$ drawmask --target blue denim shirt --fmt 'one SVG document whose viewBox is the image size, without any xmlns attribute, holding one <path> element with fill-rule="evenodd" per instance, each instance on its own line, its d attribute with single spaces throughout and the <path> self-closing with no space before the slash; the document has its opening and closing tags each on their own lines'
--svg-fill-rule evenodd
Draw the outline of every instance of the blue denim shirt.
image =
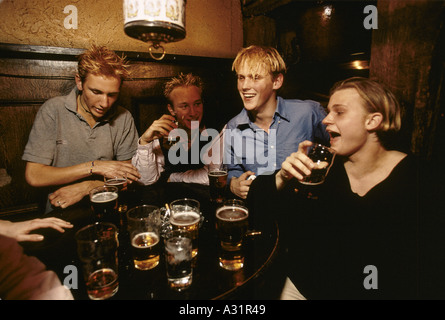
<svg viewBox="0 0 445 320">
<path fill-rule="evenodd" d="M 297 151 L 299 143 L 305 140 L 315 141 L 325 144 L 329 144 L 329 136 L 322 121 L 326 115 L 324 108 L 317 102 L 309 100 L 288 100 L 277 96 L 277 107 L 268 133 L 249 120 L 248 112 L 244 109 L 228 122 L 224 139 L 224 161 L 227 165 L 229 170 L 228 179 L 228 185 L 232 177 L 238 177 L 243 173 L 249 170 L 255 172 L 255 175 L 270 174 L 281 168 L 282 162 L 292 153 Z"/>
</svg>

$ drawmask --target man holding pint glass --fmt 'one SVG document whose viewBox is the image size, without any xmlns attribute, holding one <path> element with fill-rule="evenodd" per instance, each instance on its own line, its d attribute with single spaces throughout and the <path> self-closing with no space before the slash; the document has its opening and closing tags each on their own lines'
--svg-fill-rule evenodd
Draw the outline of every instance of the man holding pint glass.
<svg viewBox="0 0 445 320">
<path fill-rule="evenodd" d="M 138 170 L 131 164 L 131 159 L 137 148 L 137 140 L 138 136 L 132 116 L 129 111 L 116 104 L 122 83 L 129 73 L 125 59 L 105 47 L 94 46 L 79 56 L 78 68 L 75 78 L 76 87 L 67 95 L 53 98 L 44 103 L 37 113 L 22 159 L 27 161 L 25 176 L 27 181 L 31 186 L 48 188 L 51 192 L 48 198 L 45 213 L 57 207 L 65 208 L 82 200 L 93 188 L 104 184 L 104 176 L 106 172 L 114 172 L 121 175 L 125 173 L 130 181 L 140 178 Z"/>
</svg>

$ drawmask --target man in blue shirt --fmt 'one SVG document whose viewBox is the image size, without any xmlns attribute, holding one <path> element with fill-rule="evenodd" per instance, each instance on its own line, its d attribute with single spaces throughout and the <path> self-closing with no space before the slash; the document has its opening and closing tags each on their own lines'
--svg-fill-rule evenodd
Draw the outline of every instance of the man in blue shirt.
<svg viewBox="0 0 445 320">
<path fill-rule="evenodd" d="M 242 199 L 246 199 L 253 176 L 273 173 L 290 154 L 297 151 L 299 143 L 305 140 L 315 141 L 326 144 L 329 142 L 329 137 L 322 122 L 326 114 L 322 106 L 315 101 L 287 100 L 277 96 L 277 90 L 282 86 L 286 69 L 285 63 L 275 48 L 251 46 L 241 50 L 235 59 L 232 68 L 237 74 L 237 87 L 244 105 L 244 109 L 228 122 L 224 138 L 224 161 L 227 165 L 229 170 L 228 183 L 231 192 Z"/>
</svg>

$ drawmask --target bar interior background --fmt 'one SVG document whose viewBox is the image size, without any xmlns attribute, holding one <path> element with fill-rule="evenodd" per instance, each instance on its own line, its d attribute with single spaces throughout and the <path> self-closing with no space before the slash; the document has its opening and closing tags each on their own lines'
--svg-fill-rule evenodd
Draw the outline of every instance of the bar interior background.
<svg viewBox="0 0 445 320">
<path fill-rule="evenodd" d="M 196 72 L 206 81 L 205 98 L 205 116 L 209 127 L 219 129 L 242 108 L 231 64 L 239 48 L 253 44 L 275 46 L 284 57 L 289 68 L 284 85 L 279 94 L 285 98 L 313 99 L 327 105 L 329 89 L 335 81 L 352 76 L 373 77 L 389 86 L 401 102 L 403 113 L 403 129 L 400 146 L 430 160 L 437 160 L 444 155 L 445 127 L 444 119 L 445 105 L 445 1 L 439 0 L 318 1 L 296 0 L 188 0 L 186 6 L 186 39 L 164 45 L 167 55 L 162 61 L 154 61 L 148 53 L 148 45 L 125 35 L 123 25 L 122 0 L 75 1 L 63 0 L 0 0 L 0 153 L 0 218 L 15 214 L 34 213 L 38 208 L 39 190 L 29 187 L 24 178 L 25 164 L 21 158 L 36 112 L 42 103 L 51 97 L 67 93 L 73 86 L 77 55 L 92 44 L 105 45 L 129 57 L 133 74 L 133 78 L 124 83 L 120 100 L 132 112 L 140 133 L 163 112 L 162 86 L 165 81 L 180 72 Z M 367 4 L 377 7 L 378 29 L 366 29 L 363 23 L 368 14 L 363 12 Z M 77 8 L 77 29 L 67 29 L 64 24 L 67 14 L 63 11 L 68 4 Z"/>
</svg>

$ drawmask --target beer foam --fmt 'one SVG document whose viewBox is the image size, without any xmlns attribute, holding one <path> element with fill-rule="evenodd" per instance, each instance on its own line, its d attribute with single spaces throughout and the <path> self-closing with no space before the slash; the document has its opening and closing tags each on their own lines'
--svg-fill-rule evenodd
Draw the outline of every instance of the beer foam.
<svg viewBox="0 0 445 320">
<path fill-rule="evenodd" d="M 209 172 L 209 176 L 215 176 L 215 177 L 227 175 L 227 172 L 225 171 L 220 171 L 217 170 Z"/>
<path fill-rule="evenodd" d="M 108 202 L 114 200 L 118 198 L 118 194 L 115 192 L 104 192 L 95 194 L 91 197 L 91 201 L 95 203 L 103 203 Z"/>
<path fill-rule="evenodd" d="M 237 207 L 229 206 L 222 206 L 216 213 L 216 217 L 221 220 L 228 221 L 239 220 L 243 220 L 247 218 L 248 216 L 248 212 L 246 209 Z"/>
<path fill-rule="evenodd" d="M 175 213 L 174 217 L 173 219 L 173 215 L 171 216 L 170 221 L 171 223 L 176 225 L 179 226 L 186 226 L 191 225 L 196 223 L 200 220 L 200 216 L 198 213 L 191 211 L 185 211 L 187 212 L 183 212 Z"/>
</svg>

